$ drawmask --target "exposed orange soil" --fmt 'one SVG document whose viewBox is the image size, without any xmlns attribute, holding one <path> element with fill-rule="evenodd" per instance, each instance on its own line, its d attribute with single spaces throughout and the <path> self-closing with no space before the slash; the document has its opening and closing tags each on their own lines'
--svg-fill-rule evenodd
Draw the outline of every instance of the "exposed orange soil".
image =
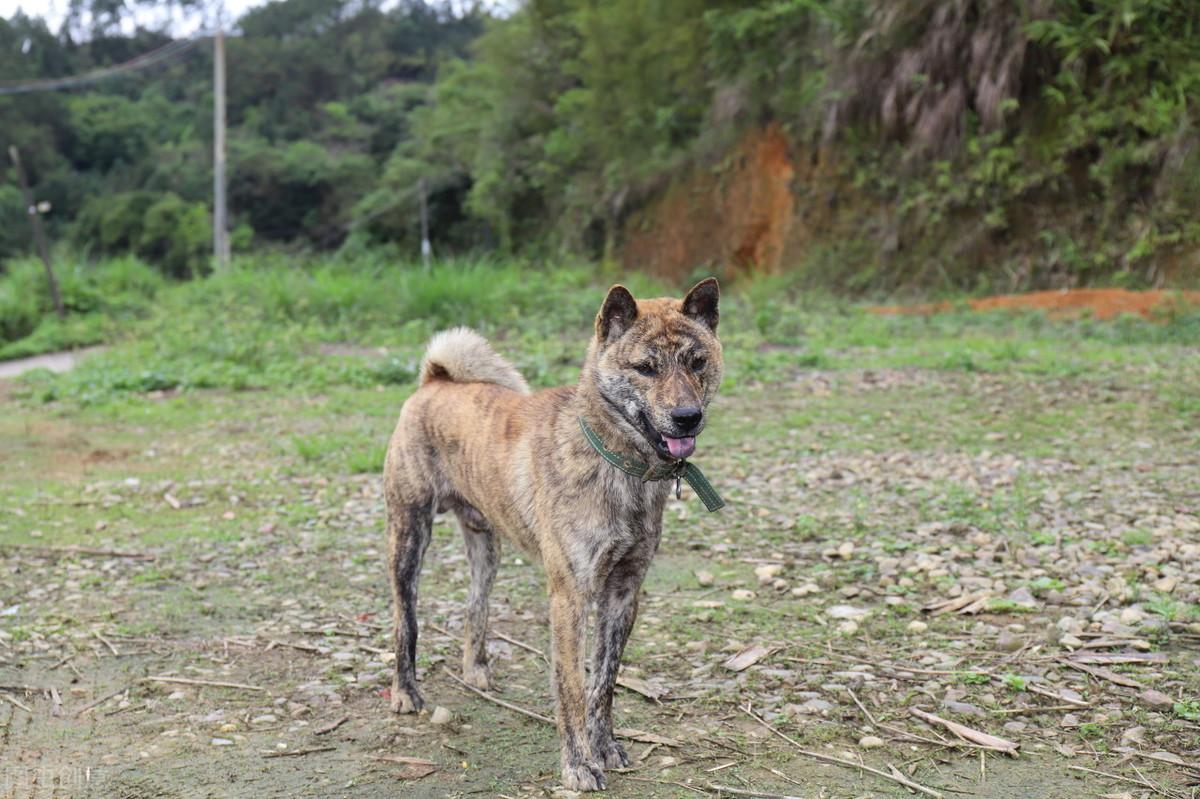
<svg viewBox="0 0 1200 799">
<path fill-rule="evenodd" d="M 970 308 L 977 311 L 1005 309 L 1022 310 L 1042 310 L 1053 316 L 1080 316 L 1088 314 L 1098 319 L 1110 319 L 1123 314 L 1137 315 L 1148 318 L 1174 307 L 1185 306 L 1200 307 L 1200 291 L 1134 291 L 1122 289 L 1073 289 L 997 296 L 967 301 Z M 948 302 L 903 306 L 877 306 L 867 309 L 873 314 L 932 314 L 950 310 L 955 306 Z"/>
</svg>

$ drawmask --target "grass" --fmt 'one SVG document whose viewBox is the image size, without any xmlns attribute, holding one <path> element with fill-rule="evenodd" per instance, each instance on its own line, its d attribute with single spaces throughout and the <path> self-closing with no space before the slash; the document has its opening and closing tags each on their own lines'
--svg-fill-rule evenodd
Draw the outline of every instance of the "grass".
<svg viewBox="0 0 1200 799">
<path fill-rule="evenodd" d="M 411 382 L 422 346 L 434 331 L 457 324 L 472 325 L 497 339 L 535 386 L 573 381 L 593 317 L 608 284 L 623 280 L 641 297 L 677 292 L 682 288 L 601 267 L 569 264 L 543 268 L 483 259 L 438 262 L 430 271 L 365 255 L 352 260 L 327 258 L 296 264 L 277 255 L 237 260 L 229 271 L 186 284 L 167 284 L 148 267 L 131 258 L 91 264 L 69 260 L 60 269 L 71 315 L 62 322 L 49 313 L 40 264 L 27 260 L 11 263 L 0 287 L 0 359 L 104 341 L 111 349 L 65 376 L 33 375 L 24 381 L 21 395 L 37 401 L 63 400 L 90 405 L 153 392 L 220 388 L 238 391 L 403 385 Z M 727 391 L 784 381 L 811 370 L 921 368 L 964 375 L 1026 374 L 1032 377 L 1100 377 L 1114 369 L 1135 370 L 1164 385 L 1164 401 L 1176 415 L 1195 416 L 1195 400 L 1168 379 L 1188 343 L 1200 337 L 1200 314 L 1172 316 L 1164 325 L 1126 319 L 1103 324 L 1088 319 L 1050 322 L 1038 314 L 952 312 L 928 318 L 876 316 L 829 296 L 801 294 L 792 278 L 778 275 L 726 286 L 721 334 L 728 354 Z M 1033 408 L 1014 423 L 1013 435 L 1071 421 L 1070 408 Z M 876 420 L 888 435 L 911 436 L 921 422 L 919 408 L 896 408 Z"/>
<path fill-rule="evenodd" d="M 1045 703 L 1033 688 L 1055 646 L 1043 640 L 1056 615 L 1083 613 L 1100 601 L 1080 594 L 1086 581 L 1111 594 L 1106 610 L 1137 602 L 1155 616 L 1192 624 L 1197 610 L 1189 580 L 1169 594 L 1154 593 L 1136 548 L 1158 544 L 1195 487 L 1182 466 L 1199 443 L 1187 398 L 1200 387 L 1187 318 L 1164 325 L 1048 321 L 1032 315 L 949 315 L 932 319 L 876 317 L 830 297 L 798 296 L 784 278 L 726 285 L 721 327 L 729 373 L 698 459 L 731 504 L 722 514 L 705 514 L 693 502 L 669 503 L 662 546 L 649 575 L 625 664 L 632 675 L 665 682 L 682 701 L 654 705 L 624 692 L 617 697 L 622 724 L 688 739 L 688 749 L 650 754 L 646 772 L 667 781 L 725 763 L 731 749 L 703 750 L 698 733 L 762 755 L 716 773 L 772 792 L 787 791 L 752 763 L 766 762 L 844 795 L 862 795 L 859 775 L 813 770 L 736 725 L 736 704 L 751 701 L 788 734 L 812 746 L 853 747 L 863 733 L 842 672 L 889 657 L 932 671 L 917 682 L 865 683 L 854 690 L 881 720 L 900 724 L 908 702 L 936 708 L 936 699 L 915 689 L 929 678 L 996 716 L 963 719 L 998 734 L 1014 708 Z M 428 276 L 413 266 L 329 261 L 298 267 L 267 260 L 192 284 L 164 285 L 138 314 L 92 313 L 110 348 L 67 375 L 31 374 L 11 388 L 10 414 L 0 415 L 0 544 L 100 546 L 153 552 L 157 560 L 97 564 L 84 558 L 21 560 L 3 604 L 23 607 L 0 625 L 12 647 L 98 645 L 91 632 L 184 641 L 164 660 L 104 659 L 141 674 L 216 667 L 208 655 L 228 651 L 229 680 L 270 683 L 280 697 L 317 678 L 338 683 L 350 715 L 369 744 L 397 734 L 376 683 L 367 682 L 377 659 L 348 671 L 309 652 L 243 650 L 235 642 L 258 636 L 363 652 L 389 647 L 379 466 L 400 405 L 412 390 L 416 360 L 430 331 L 462 321 L 477 325 L 540 386 L 574 379 L 603 289 L 622 275 L 578 266 L 549 271 L 488 262 L 439 263 Z M 417 660 L 432 699 L 472 726 L 447 731 L 464 759 L 490 758 L 498 776 L 461 775 L 470 790 L 513 793 L 521 781 L 555 781 L 553 734 L 458 692 L 440 672 L 460 656 L 455 641 L 424 632 Z M 495 593 L 495 629 L 545 648 L 545 584 L 527 554 L 506 547 Z M 422 584 L 422 618 L 449 630 L 460 622 L 470 571 L 452 519 L 436 523 Z M 1194 713 L 1198 684 L 1191 670 L 1156 680 L 1138 666 L 1138 679 L 1170 692 L 1181 708 L 1145 725 L 1157 748 L 1173 750 L 1191 728 L 1173 728 Z M 546 708 L 546 672 L 529 652 L 515 651 L 498 666 L 506 700 Z M 920 609 L 946 597 L 963 576 L 986 577 L 992 596 L 977 616 L 925 615 Z M 136 700 L 127 711 L 96 716 L 113 746 L 141 751 L 136 725 L 147 713 Z M 1053 740 L 1021 735 L 1039 774 L 1063 771 L 1052 746 L 1085 732 L 1072 730 Z M 736 675 L 721 666 L 733 651 L 759 642 L 780 649 L 757 666 Z M 836 603 L 871 609 L 853 635 L 841 635 L 826 610 Z M 614 779 L 613 796 L 676 797 L 670 786 Z M 403 754 L 442 759 L 441 733 L 397 742 Z M 1165 627 L 1154 645 L 1171 653 L 1173 667 L 1192 662 L 1177 628 Z M 827 716 L 788 716 L 783 710 L 818 693 L 836 706 Z M 1023 654 L 992 651 L 997 633 L 1010 627 L 1031 646 Z M 754 568 L 763 561 L 786 563 L 783 587 L 760 583 Z M 1085 731 L 1094 747 L 1117 746 L 1122 726 L 1098 725 Z M 287 763 L 307 775 L 338 765 L 313 755 Z M 189 745 L 210 770 L 212 725 Z M 1042 606 L 1032 610 L 1005 597 L 1026 585 Z M 263 731 L 242 747 L 252 753 L 277 743 Z M 921 766 L 916 777 L 939 786 L 954 780 Z M 643 280 L 634 287 L 642 295 L 677 290 Z M 114 671 L 93 697 L 129 681 Z M 192 762 L 173 750 L 162 756 L 172 769 Z M 988 762 L 989 780 L 999 779 L 1007 761 Z M 377 624 L 343 636 L 361 615 Z M 713 587 L 698 585 L 701 568 L 715 574 Z M 688 764 L 659 770 L 663 754 Z M 929 624 L 920 634 L 908 630 L 915 617 Z M 362 775 L 337 771 L 341 785 Z M 1102 579 L 1079 567 L 1100 564 Z M 1133 586 L 1126 597 L 1110 581 Z"/>
</svg>

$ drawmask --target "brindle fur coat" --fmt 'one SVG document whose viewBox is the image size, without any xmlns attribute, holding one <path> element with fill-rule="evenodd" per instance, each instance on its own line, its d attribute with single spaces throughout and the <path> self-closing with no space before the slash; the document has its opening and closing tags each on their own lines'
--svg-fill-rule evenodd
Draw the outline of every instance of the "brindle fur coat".
<svg viewBox="0 0 1200 799">
<path fill-rule="evenodd" d="M 628 765 L 626 753 L 613 737 L 611 708 L 620 659 L 636 615 L 639 589 L 660 539 L 664 507 L 672 482 L 644 482 L 611 466 L 584 440 L 578 420 L 584 419 L 609 449 L 651 463 L 690 453 L 722 376 L 722 349 L 717 337 L 719 289 L 711 277 L 695 286 L 684 299 L 637 300 L 622 286 L 613 286 L 602 305 L 578 384 L 531 393 L 522 376 L 475 332 L 461 328 L 438 334 L 430 343 L 421 368 L 419 389 L 405 402 L 387 452 L 384 474 L 389 540 L 389 568 L 394 600 L 396 661 L 391 700 L 394 712 L 417 712 L 424 706 L 415 675 L 417 587 L 422 557 L 429 543 L 434 513 L 454 511 L 465 539 L 471 575 L 464 631 L 463 679 L 482 690 L 492 685 L 486 653 L 488 598 L 500 557 L 500 536 L 543 564 L 547 577 L 552 643 L 552 679 L 564 786 L 579 791 L 605 788 L 603 769 Z M 585 683 L 586 626 L 590 609 L 595 611 L 591 682 Z"/>
</svg>

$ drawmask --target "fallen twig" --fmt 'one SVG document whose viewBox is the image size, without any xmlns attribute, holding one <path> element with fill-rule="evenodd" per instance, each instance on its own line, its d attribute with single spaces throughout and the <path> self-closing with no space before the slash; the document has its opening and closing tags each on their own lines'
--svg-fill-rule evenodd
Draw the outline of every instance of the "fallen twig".
<svg viewBox="0 0 1200 799">
<path fill-rule="evenodd" d="M 749 789 L 742 789 L 719 785 L 710 784 L 706 787 L 719 794 L 728 794 L 736 796 L 755 797 L 762 799 L 803 799 L 799 796 L 772 793 Z"/>
<path fill-rule="evenodd" d="M 1015 757 L 1018 753 L 1019 745 L 1007 740 L 966 726 L 916 708 L 909 708 L 911 714 L 928 722 L 938 724 L 944 727 L 954 734 L 965 740 L 978 744 L 981 748 L 995 750 Z"/>
<path fill-rule="evenodd" d="M 547 724 L 554 724 L 553 719 L 497 698 L 488 693 L 470 685 L 455 675 L 443 665 L 443 671 L 454 681 L 467 690 L 493 703 Z"/>
<path fill-rule="evenodd" d="M 115 645 L 98 631 L 93 631 L 93 635 L 109 649 L 113 656 L 119 656 L 120 654 Z"/>
<path fill-rule="evenodd" d="M 1070 668 L 1077 670 L 1095 677 L 1119 685 L 1139 689 L 1143 688 L 1142 684 L 1128 677 L 1099 666 L 1090 666 L 1064 658 L 1059 661 Z"/>
<path fill-rule="evenodd" d="M 257 686 L 239 683 L 218 681 L 202 680 L 178 677 L 160 676 L 142 678 L 142 682 L 154 682 L 227 688 L 264 692 L 268 689 Z"/>
<path fill-rule="evenodd" d="M 349 721 L 350 716 L 345 716 L 338 719 L 333 722 L 318 728 L 314 730 L 313 734 L 316 736 L 325 735 L 337 729 L 344 724 Z"/>
<path fill-rule="evenodd" d="M 146 553 L 79 547 L 75 546 L 57 547 L 53 546 L 9 543 L 1 543 L 0 549 L 13 549 L 25 551 L 50 557 L 65 557 L 73 555 L 120 558 L 137 560 L 152 561 L 156 559 L 155 555 Z"/>
<path fill-rule="evenodd" d="M 756 714 L 748 706 L 740 709 L 768 730 L 793 746 L 802 754 L 817 760 L 845 767 L 859 769 L 891 781 L 899 783 L 936 799 L 944 799 L 944 794 L 920 784 L 902 775 L 898 777 L 892 774 L 858 763 L 807 750 L 793 739 L 778 730 Z"/>
<path fill-rule="evenodd" d="M 76 711 L 75 715 L 80 716 L 86 713 L 110 699 L 123 693 L 129 690 L 133 685 L 127 684 L 95 700 Z"/>
<path fill-rule="evenodd" d="M 304 756 L 310 754 L 330 751 L 334 751 L 337 747 L 329 746 L 322 746 L 296 750 L 287 751 L 265 752 L 261 754 L 265 758 L 294 757 Z"/>
<path fill-rule="evenodd" d="M 1151 783 L 1143 778 L 1136 779 L 1075 765 L 1069 765 L 1068 769 L 1092 774 L 1118 781 L 1149 788 L 1155 792 L 1168 797 L 1176 797 L 1178 794 L 1170 793 Z"/>
<path fill-rule="evenodd" d="M 12 696 L 6 693 L 0 693 L 0 696 L 15 706 L 23 710 L 32 715 L 33 713 L 32 709 Z"/>
</svg>

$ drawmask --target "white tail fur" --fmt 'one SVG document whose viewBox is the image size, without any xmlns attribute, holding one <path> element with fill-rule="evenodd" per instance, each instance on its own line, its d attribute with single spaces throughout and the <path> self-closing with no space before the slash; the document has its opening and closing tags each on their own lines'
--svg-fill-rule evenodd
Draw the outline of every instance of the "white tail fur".
<svg viewBox="0 0 1200 799">
<path fill-rule="evenodd" d="M 447 379 L 454 382 L 480 382 L 500 385 L 522 394 L 529 394 L 529 388 L 525 380 L 512 364 L 493 350 L 485 338 L 469 328 L 460 327 L 437 333 L 430 341 L 421 364 L 419 381 L 421 386 L 435 379 Z"/>
</svg>

